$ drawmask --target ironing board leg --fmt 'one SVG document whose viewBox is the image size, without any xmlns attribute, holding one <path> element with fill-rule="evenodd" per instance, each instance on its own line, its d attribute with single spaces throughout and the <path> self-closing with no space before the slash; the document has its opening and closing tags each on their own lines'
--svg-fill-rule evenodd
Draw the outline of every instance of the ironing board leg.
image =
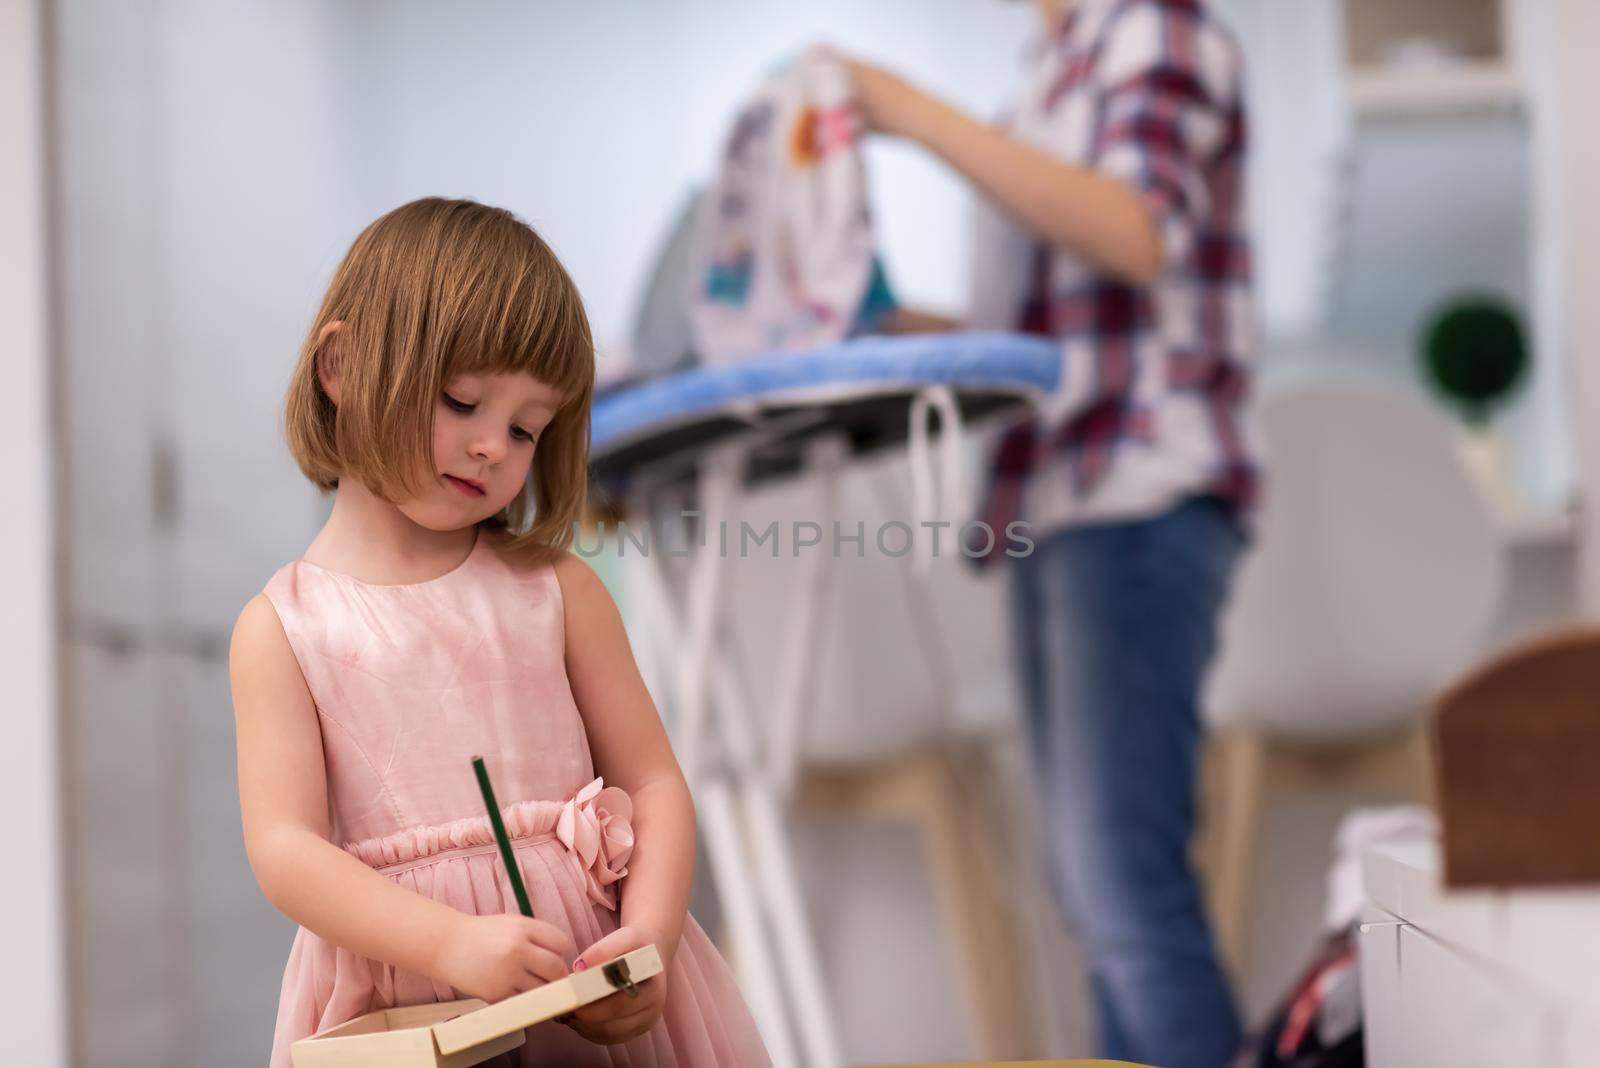
<svg viewBox="0 0 1600 1068">
<path fill-rule="evenodd" d="M 749 875 L 755 866 L 745 842 L 737 804 L 724 772 L 702 770 L 691 783 L 699 823 L 713 879 L 735 951 L 734 967 L 775 1068 L 797 1068 L 801 1064 L 789 1022 L 779 971 L 765 930 L 759 893 Z M 685 667 L 674 659 L 681 655 L 682 615 L 675 603 L 666 571 L 667 561 L 656 554 L 634 573 L 638 588 L 631 599 L 638 607 L 637 619 L 643 630 L 641 644 L 648 647 L 659 693 L 681 695 Z M 662 702 L 664 712 L 679 730 L 673 732 L 681 743 L 681 721 L 670 703 Z"/>
<path fill-rule="evenodd" d="M 824 982 L 796 876 L 789 835 L 755 741 L 754 702 L 728 660 L 735 646 L 723 639 L 727 626 L 724 579 L 727 565 L 718 535 L 722 521 L 736 522 L 744 453 L 724 448 L 706 458 L 697 484 L 705 542 L 691 553 L 684 596 L 676 597 L 665 573 L 668 561 L 653 553 L 643 601 L 648 605 L 661 684 L 673 695 L 674 740 L 695 796 L 720 899 L 725 903 L 741 959 L 740 975 L 775 1063 L 798 1063 L 785 1009 L 792 1011 L 809 1068 L 836 1068 L 843 1063 Z M 778 950 L 774 961 L 762 920 L 770 921 Z M 826 589 L 826 582 L 802 589 L 801 597 L 816 597 Z M 812 605 L 799 615 L 813 618 L 818 606 Z M 814 625 L 801 629 L 815 644 Z M 708 718 L 719 728 L 708 738 Z"/>
<path fill-rule="evenodd" d="M 763 702 L 734 668 L 737 645 L 729 639 L 732 623 L 723 611 L 719 616 L 718 676 L 715 680 L 715 719 L 725 743 L 723 752 L 738 784 L 738 801 L 756 864 L 757 885 L 774 932 L 790 1000 L 811 1068 L 836 1068 L 844 1062 L 793 856 L 790 833 L 779 803 L 793 777 L 803 722 L 810 713 L 810 685 L 819 657 L 822 612 L 826 609 L 833 571 L 831 524 L 837 511 L 838 474 L 849 451 L 842 435 L 827 435 L 806 447 L 806 473 L 820 481 L 819 519 L 826 547 L 818 546 L 798 564 L 788 601 L 792 624 L 787 630 L 775 694 Z M 705 524 L 711 532 L 738 521 L 743 463 L 724 462 L 713 476 L 717 481 L 702 497 Z M 757 742 L 756 709 L 775 709 L 770 726 L 770 760 L 763 763 Z"/>
<path fill-rule="evenodd" d="M 712 873 L 739 955 L 739 976 L 775 1066 L 800 1063 L 786 1013 L 786 1001 L 802 1027 L 807 1064 L 814 1068 L 837 1068 L 842 1062 L 798 886 L 783 881 L 795 877 L 786 833 L 767 787 L 748 782 L 761 771 L 748 717 L 751 705 L 731 677 L 731 665 L 713 652 L 724 621 L 721 572 L 726 565 L 717 549 L 718 522 L 734 511 L 742 465 L 727 453 L 701 473 L 702 524 L 713 536 L 691 557 L 684 611 L 678 611 L 666 573 L 666 560 L 657 554 L 643 573 L 639 600 L 653 637 L 653 664 L 674 697 L 675 742 L 697 754 L 692 784 Z M 779 958 L 774 962 L 762 913 L 778 932 Z M 704 738 L 708 706 L 714 705 L 719 737 Z M 751 815 L 766 806 L 766 815 Z"/>
<path fill-rule="evenodd" d="M 813 1068 L 838 1068 L 844 1062 L 834 1029 L 830 1003 L 825 988 L 791 848 L 788 829 L 766 784 L 752 781 L 741 790 L 746 817 L 751 827 L 762 890 L 771 914 L 779 950 L 790 976 L 796 1014 Z"/>
<path fill-rule="evenodd" d="M 699 770 L 709 686 L 709 672 L 715 651 L 717 618 L 724 608 L 724 580 L 728 561 L 720 549 L 719 520 L 730 512 L 730 503 L 737 496 L 748 452 L 736 444 L 715 449 L 703 460 L 698 479 L 702 524 L 700 528 L 702 546 L 687 546 L 690 562 L 682 638 L 683 669 L 676 682 L 674 718 L 678 721 L 677 755 L 686 778 L 694 782 Z M 661 546 L 655 555 L 661 560 Z"/>
<path fill-rule="evenodd" d="M 822 531 L 823 546 L 812 547 L 812 551 L 794 561 L 788 614 L 778 667 L 777 686 L 772 698 L 764 776 L 778 797 L 787 798 L 792 792 L 796 771 L 802 755 L 804 730 L 814 712 L 815 680 L 820 674 L 822 653 L 821 626 L 828 607 L 836 565 L 831 526 L 838 514 L 839 473 L 848 455 L 849 443 L 843 435 L 829 434 L 812 441 L 805 449 L 805 468 L 818 489 L 815 520 Z"/>
<path fill-rule="evenodd" d="M 725 658 L 720 665 L 717 694 L 718 721 L 730 756 L 744 770 L 739 791 L 741 807 L 753 845 L 759 891 L 768 910 L 787 977 L 794 1011 L 812 1068 L 837 1068 L 844 1061 L 794 859 L 789 826 L 785 822 L 774 784 L 765 774 L 747 722 L 742 720 L 740 710 L 757 708 L 747 681 L 737 670 L 733 660 Z M 725 633 L 724 647 L 732 653 L 736 646 Z"/>
<path fill-rule="evenodd" d="M 752 867 L 741 837 L 740 821 L 734 796 L 727 783 L 718 775 L 700 783 L 695 791 L 700 824 L 706 840 L 707 855 L 733 938 L 741 988 L 745 991 L 775 1068 L 798 1068 L 795 1039 L 785 1010 L 783 993 L 777 981 L 779 974 L 763 929 L 759 896 L 753 892 L 748 874 Z"/>
</svg>

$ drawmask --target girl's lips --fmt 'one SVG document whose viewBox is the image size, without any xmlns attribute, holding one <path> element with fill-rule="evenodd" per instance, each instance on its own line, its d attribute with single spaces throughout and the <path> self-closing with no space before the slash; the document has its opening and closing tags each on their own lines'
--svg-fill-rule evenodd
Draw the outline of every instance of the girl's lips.
<svg viewBox="0 0 1600 1068">
<path fill-rule="evenodd" d="M 444 475 L 450 484 L 469 497 L 477 498 L 484 496 L 484 490 L 472 482 L 449 475 Z"/>
</svg>

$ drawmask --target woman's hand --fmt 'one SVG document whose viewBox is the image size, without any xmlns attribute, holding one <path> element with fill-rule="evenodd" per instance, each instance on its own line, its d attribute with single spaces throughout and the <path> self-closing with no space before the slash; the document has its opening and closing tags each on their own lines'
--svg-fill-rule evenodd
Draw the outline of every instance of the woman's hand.
<svg viewBox="0 0 1600 1068">
<path fill-rule="evenodd" d="M 544 921 L 511 914 L 471 915 L 462 913 L 441 947 L 433 975 L 466 995 L 492 1003 L 569 975 L 566 962 L 574 952 L 574 942 L 564 930 Z"/>
<path fill-rule="evenodd" d="M 577 1033 L 596 1044 L 617 1044 L 646 1033 L 660 1019 L 666 998 L 665 971 L 638 984 L 637 994 L 631 997 L 623 990 L 582 1007 L 563 1019 Z M 668 952 L 659 939 L 639 928 L 624 925 L 588 947 L 574 964 L 574 970 L 598 966 L 609 960 L 649 944 L 656 944 L 665 968 L 669 962 Z"/>
<path fill-rule="evenodd" d="M 967 329 L 964 322 L 939 314 L 901 306 L 890 310 L 878 324 L 878 328 L 881 333 L 892 335 L 956 332 Z"/>
<path fill-rule="evenodd" d="M 851 78 L 857 110 L 866 129 L 873 132 L 918 139 L 921 122 L 933 111 L 932 98 L 896 74 L 883 68 L 837 52 L 832 53 L 847 68 Z"/>
</svg>

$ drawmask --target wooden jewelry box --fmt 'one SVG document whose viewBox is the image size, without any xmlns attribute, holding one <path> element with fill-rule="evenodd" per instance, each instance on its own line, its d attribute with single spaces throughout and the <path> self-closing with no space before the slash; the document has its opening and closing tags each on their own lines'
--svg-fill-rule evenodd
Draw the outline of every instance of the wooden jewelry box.
<svg viewBox="0 0 1600 1068">
<path fill-rule="evenodd" d="M 294 1068 L 466 1068 L 518 1047 L 525 1041 L 525 1029 L 621 991 L 631 991 L 637 984 L 662 972 L 662 962 L 653 944 L 490 1005 L 475 998 L 374 1011 L 294 1043 L 291 1049 Z"/>
</svg>

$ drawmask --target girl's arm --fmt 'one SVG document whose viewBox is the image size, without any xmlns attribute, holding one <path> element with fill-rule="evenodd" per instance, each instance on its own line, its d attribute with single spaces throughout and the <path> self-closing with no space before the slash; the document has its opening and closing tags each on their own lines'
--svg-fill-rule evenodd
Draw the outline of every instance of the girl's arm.
<svg viewBox="0 0 1600 1068">
<path fill-rule="evenodd" d="M 283 913 L 335 944 L 417 974 L 438 976 L 442 950 L 456 943 L 458 911 L 396 885 L 329 841 L 328 804 L 323 750 L 317 712 L 275 610 L 263 594 L 250 600 L 236 622 L 230 648 L 230 672 L 236 719 L 240 801 L 246 850 L 254 873 L 267 898 Z"/>
<path fill-rule="evenodd" d="M 327 785 L 318 714 L 275 610 L 263 594 L 249 601 L 235 625 L 230 652 L 230 670 L 236 715 L 240 798 L 248 859 L 266 896 L 282 912 L 330 942 L 371 959 L 444 982 L 464 994 L 492 1002 L 566 975 L 574 946 L 567 932 L 545 921 L 514 915 L 473 916 L 400 887 L 329 841 Z"/>
<path fill-rule="evenodd" d="M 1140 285 L 1157 279 L 1162 269 L 1161 237 L 1152 213 L 1138 193 L 1122 181 L 1065 162 L 976 119 L 881 68 L 847 58 L 859 107 L 868 128 L 922 143 L 1046 242 L 1069 249 L 1102 271 Z"/>
<path fill-rule="evenodd" d="M 622 887 L 620 924 L 644 933 L 667 960 L 675 953 L 687 914 L 696 847 L 695 815 L 688 786 L 673 754 L 663 724 L 637 668 L 619 612 L 597 574 L 580 558 L 569 553 L 554 565 L 564 601 L 566 635 L 565 662 L 571 688 L 585 726 L 597 774 L 631 795 L 635 841 Z"/>
</svg>

